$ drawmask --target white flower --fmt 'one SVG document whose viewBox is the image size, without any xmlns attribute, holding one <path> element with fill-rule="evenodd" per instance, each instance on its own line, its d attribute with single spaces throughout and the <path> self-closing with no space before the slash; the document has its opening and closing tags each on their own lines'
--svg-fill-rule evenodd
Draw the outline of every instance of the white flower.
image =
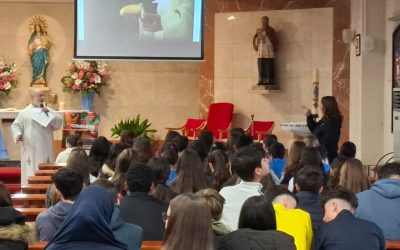
<svg viewBox="0 0 400 250">
<path fill-rule="evenodd" d="M 5 61 L 1 56 L 0 58 L 0 66 L 3 67 L 5 66 Z"/>
<path fill-rule="evenodd" d="M 90 63 L 88 62 L 83 62 L 83 69 L 85 70 L 89 70 L 90 66 Z"/>
<path fill-rule="evenodd" d="M 76 79 L 74 84 L 76 85 L 80 85 L 82 82 L 82 80 L 80 79 Z"/>
<path fill-rule="evenodd" d="M 78 69 L 83 69 L 84 67 L 84 61 L 76 61 L 75 64 Z"/>
<path fill-rule="evenodd" d="M 77 79 L 78 75 L 76 72 L 70 77 L 73 79 Z"/>
<path fill-rule="evenodd" d="M 12 87 L 11 83 L 7 81 L 7 82 L 4 83 L 4 87 L 6 91 L 7 90 L 11 88 Z"/>
<path fill-rule="evenodd" d="M 94 81 L 96 84 L 101 83 L 101 77 L 98 75 L 96 75 L 94 79 Z"/>
<path fill-rule="evenodd" d="M 10 72 L 8 71 L 4 71 L 6 72 L 2 72 L 0 75 L 0 77 L 9 76 L 10 74 Z"/>
</svg>

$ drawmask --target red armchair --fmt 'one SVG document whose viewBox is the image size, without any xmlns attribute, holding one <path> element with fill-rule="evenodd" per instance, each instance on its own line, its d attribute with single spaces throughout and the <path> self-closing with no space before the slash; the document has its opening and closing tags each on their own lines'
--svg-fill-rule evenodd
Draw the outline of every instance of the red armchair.
<svg viewBox="0 0 400 250">
<path fill-rule="evenodd" d="M 259 142 L 263 140 L 266 136 L 266 135 L 271 134 L 274 127 L 274 122 L 272 121 L 252 121 L 252 122 L 246 132 L 253 137 L 253 139 L 258 141 Z"/>
<path fill-rule="evenodd" d="M 199 129 L 195 129 L 197 135 L 200 130 L 208 130 L 212 131 L 214 137 L 219 140 L 228 138 L 228 132 L 231 126 L 234 105 L 230 103 L 214 103 L 210 105 L 208 114 L 207 119 L 203 126 Z"/>
<path fill-rule="evenodd" d="M 197 136 L 194 131 L 200 128 L 204 125 L 205 120 L 203 119 L 197 119 L 189 118 L 183 126 L 176 128 L 167 128 L 165 129 L 178 131 L 180 130 L 182 135 L 189 137 L 193 137 L 193 138 L 197 137 Z"/>
<path fill-rule="evenodd" d="M 184 135 L 196 139 L 201 130 L 208 130 L 212 131 L 214 137 L 219 140 L 228 138 L 228 130 L 230 129 L 232 118 L 234 105 L 230 103 L 214 103 L 210 105 L 208 115 L 206 121 L 202 119 L 188 119 L 184 125 L 178 128 L 166 128 L 169 130 L 181 130 L 183 136 Z"/>
</svg>

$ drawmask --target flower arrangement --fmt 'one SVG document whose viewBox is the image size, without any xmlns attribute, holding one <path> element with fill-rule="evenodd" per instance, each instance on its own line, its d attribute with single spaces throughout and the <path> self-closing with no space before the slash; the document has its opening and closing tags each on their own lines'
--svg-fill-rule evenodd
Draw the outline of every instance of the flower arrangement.
<svg viewBox="0 0 400 250">
<path fill-rule="evenodd" d="M 10 92 L 12 88 L 16 86 L 18 82 L 17 77 L 17 67 L 15 63 L 10 64 L 12 65 L 7 65 L 4 59 L 0 57 L 0 94 L 4 94 L 9 95 Z"/>
<path fill-rule="evenodd" d="M 109 77 L 109 73 L 107 64 L 102 61 L 73 61 L 69 67 L 67 76 L 62 77 L 61 81 L 64 86 L 63 89 L 64 91 L 69 92 L 86 94 L 92 92 L 100 95 L 100 91 L 101 87 L 105 85 L 106 81 Z"/>
</svg>

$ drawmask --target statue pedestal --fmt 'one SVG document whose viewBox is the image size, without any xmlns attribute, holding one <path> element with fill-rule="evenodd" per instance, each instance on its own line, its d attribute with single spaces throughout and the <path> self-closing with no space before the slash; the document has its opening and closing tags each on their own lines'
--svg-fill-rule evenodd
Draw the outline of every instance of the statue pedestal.
<svg viewBox="0 0 400 250">
<path fill-rule="evenodd" d="M 265 94 L 278 93 L 282 93 L 282 92 L 277 85 L 256 85 L 252 87 L 251 90 L 249 90 L 250 93 Z"/>
</svg>

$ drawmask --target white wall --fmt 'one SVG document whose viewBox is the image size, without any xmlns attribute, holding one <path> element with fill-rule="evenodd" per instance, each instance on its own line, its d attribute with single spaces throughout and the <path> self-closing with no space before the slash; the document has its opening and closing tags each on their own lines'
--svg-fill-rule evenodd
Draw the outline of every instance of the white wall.
<svg viewBox="0 0 400 250">
<path fill-rule="evenodd" d="M 351 68 L 350 87 L 350 140 L 356 143 L 358 147 L 358 152 L 357 157 L 361 159 L 364 164 L 371 165 L 376 163 L 384 151 L 384 109 L 385 67 L 385 58 L 386 54 L 385 47 L 385 1 L 379 0 L 352 0 L 352 28 L 357 34 L 361 34 L 361 47 L 362 49 L 360 57 L 355 55 L 355 44 L 353 43 L 351 47 L 350 68 Z M 365 51 L 366 36 L 374 38 L 374 46 L 372 51 Z"/>
</svg>

